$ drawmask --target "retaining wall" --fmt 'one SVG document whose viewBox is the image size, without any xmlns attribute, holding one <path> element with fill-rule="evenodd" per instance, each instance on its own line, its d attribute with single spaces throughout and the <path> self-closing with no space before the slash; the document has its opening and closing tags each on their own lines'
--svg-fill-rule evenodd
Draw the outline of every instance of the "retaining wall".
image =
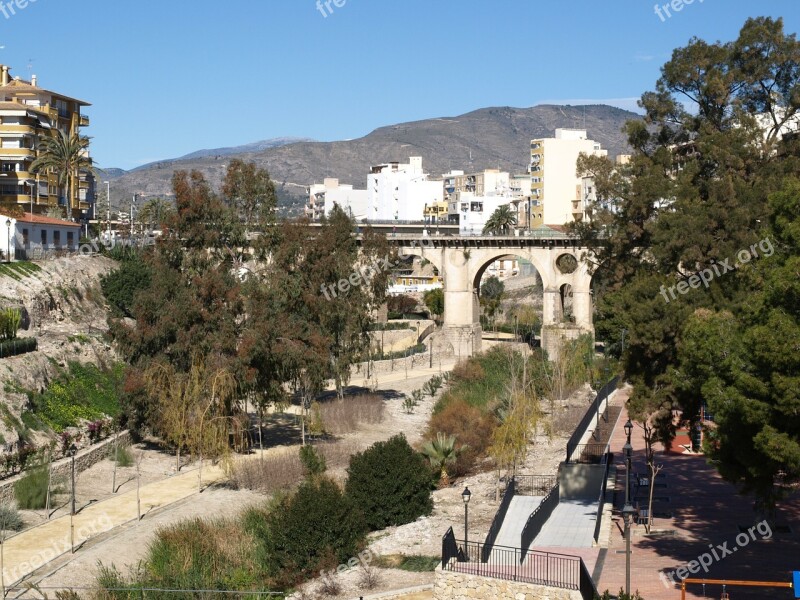
<svg viewBox="0 0 800 600">
<path fill-rule="evenodd" d="M 570 590 L 473 575 L 451 571 L 444 571 L 439 567 L 435 572 L 434 600 L 493 600 L 497 599 L 508 600 L 583 600 L 579 590 Z"/>
<path fill-rule="evenodd" d="M 79 451 L 75 457 L 75 463 L 76 475 L 84 471 L 113 454 L 115 441 L 114 435 L 99 443 Z M 27 474 L 24 472 L 0 482 L 0 503 L 7 504 L 15 502 L 14 489 L 14 484 Z M 51 466 L 53 479 L 69 477 L 71 473 L 71 457 L 66 457 L 53 462 Z M 120 446 L 131 445 L 130 431 L 119 432 L 118 442 Z"/>
</svg>

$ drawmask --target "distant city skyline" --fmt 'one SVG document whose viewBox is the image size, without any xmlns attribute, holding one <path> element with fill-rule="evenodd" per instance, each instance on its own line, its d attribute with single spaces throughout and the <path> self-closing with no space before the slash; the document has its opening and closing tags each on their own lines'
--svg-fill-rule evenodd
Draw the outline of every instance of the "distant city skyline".
<svg viewBox="0 0 800 600">
<path fill-rule="evenodd" d="M 0 61 L 25 80 L 36 73 L 40 85 L 90 102 L 92 154 L 100 167 L 130 169 L 152 161 L 178 157 L 201 149 L 234 146 L 280 137 L 305 137 L 323 141 L 355 139 L 381 126 L 414 120 L 457 115 L 490 106 L 528 107 L 540 104 L 607 104 L 634 111 L 640 94 L 654 87 L 660 69 L 675 47 L 685 45 L 693 35 L 711 41 L 734 39 L 747 17 L 765 15 L 784 18 L 787 33 L 799 30 L 800 7 L 795 0 L 778 0 L 760 5 L 737 0 L 680 1 L 681 9 L 661 19 L 652 2 L 575 3 L 575 10 L 565 12 L 563 2 L 512 0 L 500 3 L 468 1 L 429 3 L 419 0 L 391 4 L 358 0 L 322 2 L 322 12 L 315 0 L 275 0 L 269 3 L 235 0 L 225 3 L 197 0 L 189 11 L 183 3 L 136 2 L 110 5 L 99 0 L 84 0 L 77 11 L 72 3 L 28 0 L 23 9 L 7 7 L 0 17 Z"/>
</svg>

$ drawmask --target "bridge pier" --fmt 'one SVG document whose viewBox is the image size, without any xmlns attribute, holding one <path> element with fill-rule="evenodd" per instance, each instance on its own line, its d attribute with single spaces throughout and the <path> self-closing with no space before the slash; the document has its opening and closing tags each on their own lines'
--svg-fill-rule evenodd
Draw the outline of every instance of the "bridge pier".
<svg viewBox="0 0 800 600">
<path fill-rule="evenodd" d="M 482 327 L 478 324 L 470 325 L 445 325 L 443 329 L 443 337 L 453 346 L 454 356 L 458 359 L 464 359 L 479 353 L 482 351 Z"/>
</svg>

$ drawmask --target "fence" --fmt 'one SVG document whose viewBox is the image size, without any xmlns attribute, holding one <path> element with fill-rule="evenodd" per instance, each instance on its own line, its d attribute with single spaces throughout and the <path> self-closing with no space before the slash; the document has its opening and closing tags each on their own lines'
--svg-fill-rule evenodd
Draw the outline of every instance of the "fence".
<svg viewBox="0 0 800 600">
<path fill-rule="evenodd" d="M 515 475 L 516 485 L 516 493 L 520 495 L 533 496 L 546 496 L 551 489 L 558 483 L 558 477 L 555 475 Z"/>
<path fill-rule="evenodd" d="M 442 544 L 442 570 L 498 579 L 527 583 L 569 590 L 579 590 L 584 600 L 592 600 L 596 591 L 585 565 L 580 557 L 537 551 L 525 553 L 522 549 L 502 546 L 495 546 L 487 552 L 483 543 L 456 540 L 451 527 L 443 537 Z"/>
<path fill-rule="evenodd" d="M 525 525 L 521 534 L 521 549 L 523 561 L 528 549 L 545 524 L 560 501 L 560 495 L 558 481 L 556 483 L 529 517 Z"/>
<path fill-rule="evenodd" d="M 484 552 L 488 551 L 490 552 L 499 533 L 511 502 L 516 492 L 516 482 L 515 477 L 511 477 L 506 487 L 501 504 L 493 520 L 484 543 Z M 488 556 L 482 554 L 482 560 L 486 561 Z"/>
<path fill-rule="evenodd" d="M 578 446 L 591 425 L 593 419 L 598 419 L 599 407 L 617 387 L 619 381 L 619 377 L 615 377 L 604 385 L 598 393 L 568 441 L 566 451 L 566 462 L 570 462 L 577 446 Z M 606 403 L 606 412 L 608 407 Z M 603 418 L 607 419 L 607 415 Z"/>
<path fill-rule="evenodd" d="M 588 444 L 578 444 L 573 451 L 571 456 L 568 460 L 568 462 L 584 464 L 605 464 L 608 460 L 608 444 L 603 444 L 592 443 Z"/>
</svg>

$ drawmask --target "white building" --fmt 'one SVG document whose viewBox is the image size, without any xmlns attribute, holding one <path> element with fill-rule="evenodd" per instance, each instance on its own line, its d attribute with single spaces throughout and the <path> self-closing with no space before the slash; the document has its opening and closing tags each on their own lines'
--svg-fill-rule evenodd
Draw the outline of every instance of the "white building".
<svg viewBox="0 0 800 600">
<path fill-rule="evenodd" d="M 367 190 L 355 190 L 351 184 L 340 184 L 337 178 L 326 178 L 323 184 L 313 184 L 308 188 L 309 200 L 305 211 L 306 215 L 313 220 L 318 220 L 324 215 L 328 217 L 336 204 L 349 215 L 358 220 L 366 219 L 367 209 Z"/>
<path fill-rule="evenodd" d="M 0 235 L 0 248 L 3 258 L 7 260 L 7 255 L 10 249 L 11 260 L 16 260 L 44 258 L 45 253 L 62 252 L 76 252 L 79 248 L 81 233 L 81 224 L 45 216 L 26 214 L 16 219 L 0 214 L 0 231 L 6 235 Z"/>
<path fill-rule="evenodd" d="M 459 235 L 482 235 L 485 224 L 491 216 L 500 206 L 513 203 L 514 198 L 508 195 L 495 195 L 479 196 L 471 192 L 458 192 L 456 201 L 458 208 Z"/>
<path fill-rule="evenodd" d="M 531 224 L 534 228 L 545 224 L 560 225 L 586 218 L 586 199 L 584 195 L 584 182 L 576 173 L 576 164 L 580 154 L 600 156 L 607 156 L 607 151 L 602 149 L 599 143 L 587 138 L 587 130 L 567 129 L 555 129 L 555 138 L 544 138 L 531 141 L 531 161 L 529 169 L 531 176 Z"/>
<path fill-rule="evenodd" d="M 411 157 L 408 164 L 393 162 L 371 167 L 368 177 L 367 196 L 367 220 L 388 222 L 405 221 L 422 221 L 426 206 L 443 201 L 443 186 L 441 181 L 431 181 L 422 170 L 422 157 Z"/>
</svg>

